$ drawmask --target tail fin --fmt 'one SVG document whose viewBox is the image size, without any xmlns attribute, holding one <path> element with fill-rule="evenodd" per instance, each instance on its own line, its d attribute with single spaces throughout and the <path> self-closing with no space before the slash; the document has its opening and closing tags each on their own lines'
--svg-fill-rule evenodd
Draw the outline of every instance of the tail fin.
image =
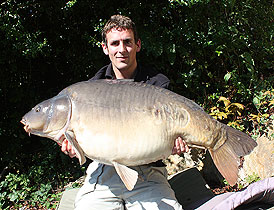
<svg viewBox="0 0 274 210">
<path fill-rule="evenodd" d="M 230 185 L 235 185 L 237 181 L 238 177 L 238 173 L 240 162 L 240 156 L 244 156 L 250 153 L 257 145 L 257 143 L 250 137 L 246 134 L 242 132 L 228 126 L 226 126 L 228 137 L 225 143 L 220 147 L 216 150 L 209 150 L 210 153 L 215 164 L 217 168 Z"/>
</svg>

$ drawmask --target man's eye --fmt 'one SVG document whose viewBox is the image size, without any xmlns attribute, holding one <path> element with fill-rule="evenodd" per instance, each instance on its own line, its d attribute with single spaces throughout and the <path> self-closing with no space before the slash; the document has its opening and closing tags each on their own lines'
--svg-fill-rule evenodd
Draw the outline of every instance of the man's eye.
<svg viewBox="0 0 274 210">
<path fill-rule="evenodd" d="M 131 40 L 126 40 L 125 43 L 127 45 L 131 45 L 132 44 Z"/>
<path fill-rule="evenodd" d="M 118 46 L 119 44 L 119 42 L 112 42 L 111 45 L 114 46 Z"/>
</svg>

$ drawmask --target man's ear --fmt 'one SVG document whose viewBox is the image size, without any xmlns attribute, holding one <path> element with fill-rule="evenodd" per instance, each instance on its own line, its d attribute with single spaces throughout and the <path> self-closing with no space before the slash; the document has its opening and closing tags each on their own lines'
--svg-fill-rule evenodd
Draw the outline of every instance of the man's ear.
<svg viewBox="0 0 274 210">
<path fill-rule="evenodd" d="M 137 45 L 137 49 L 136 52 L 139 52 L 141 49 L 141 40 L 139 38 L 136 44 Z"/>
<path fill-rule="evenodd" d="M 109 55 L 107 45 L 103 42 L 101 43 L 103 51 L 105 54 L 105 55 Z"/>
</svg>

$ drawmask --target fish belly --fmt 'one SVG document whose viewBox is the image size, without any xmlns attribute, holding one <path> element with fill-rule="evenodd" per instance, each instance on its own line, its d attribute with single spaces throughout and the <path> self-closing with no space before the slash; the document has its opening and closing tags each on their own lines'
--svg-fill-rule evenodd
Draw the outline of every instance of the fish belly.
<svg viewBox="0 0 274 210">
<path fill-rule="evenodd" d="M 87 156 L 92 159 L 97 160 L 106 164 L 110 164 L 113 162 L 117 162 L 121 164 L 130 166 L 146 164 L 166 157 L 171 154 L 173 143 L 167 130 L 164 123 L 160 125 L 156 123 L 147 116 L 143 115 L 130 118 L 125 116 L 124 117 L 109 118 L 106 113 L 100 115 L 100 118 L 95 118 L 95 121 L 89 121 L 89 123 L 79 123 L 74 131 L 79 144 Z"/>
</svg>

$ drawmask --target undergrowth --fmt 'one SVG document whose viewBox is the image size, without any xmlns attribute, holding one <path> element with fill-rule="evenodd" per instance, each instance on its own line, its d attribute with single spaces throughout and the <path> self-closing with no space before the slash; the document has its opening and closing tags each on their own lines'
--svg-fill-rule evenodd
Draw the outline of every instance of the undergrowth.
<svg viewBox="0 0 274 210">
<path fill-rule="evenodd" d="M 60 150 L 57 145 L 53 145 L 53 149 L 51 154 L 47 154 L 42 151 L 34 154 L 33 161 L 30 168 L 26 167 L 25 169 L 17 170 L 10 169 L 8 174 L 6 174 L 5 179 L 0 182 L 0 209 L 18 209 L 24 206 L 28 209 L 55 209 L 59 202 L 63 188 L 68 182 L 76 179 L 82 175 L 82 171 L 76 159 L 71 160 L 59 151 Z M 56 144 L 52 142 L 51 144 Z"/>
</svg>

